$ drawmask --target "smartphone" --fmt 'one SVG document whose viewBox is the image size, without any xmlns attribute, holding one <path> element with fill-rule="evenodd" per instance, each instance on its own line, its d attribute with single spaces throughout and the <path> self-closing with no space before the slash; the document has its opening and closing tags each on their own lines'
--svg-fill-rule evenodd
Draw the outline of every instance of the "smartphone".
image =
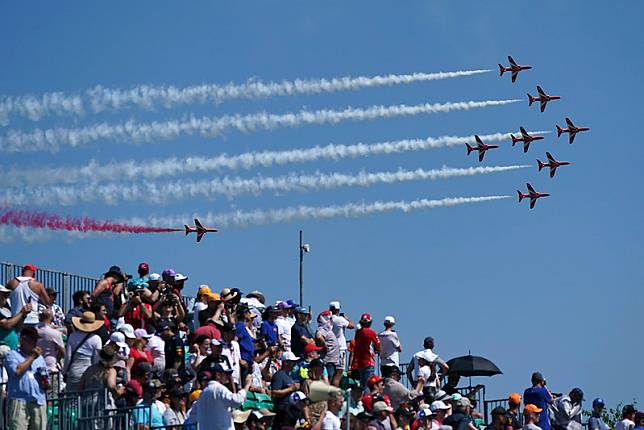
<svg viewBox="0 0 644 430">
<path fill-rule="evenodd" d="M 30 296 L 29 298 L 28 296 L 27 303 L 31 303 L 32 301 L 32 297 Z"/>
</svg>

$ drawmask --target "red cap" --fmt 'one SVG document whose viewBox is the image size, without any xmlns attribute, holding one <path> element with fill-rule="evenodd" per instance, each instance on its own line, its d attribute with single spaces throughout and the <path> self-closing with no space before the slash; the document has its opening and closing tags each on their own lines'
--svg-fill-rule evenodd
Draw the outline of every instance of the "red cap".
<svg viewBox="0 0 644 430">
<path fill-rule="evenodd" d="M 368 322 L 372 321 L 371 315 L 367 313 L 365 313 L 361 315 L 361 317 L 360 321 L 363 321 Z"/>
<path fill-rule="evenodd" d="M 321 316 L 328 316 L 332 315 L 332 312 L 329 310 L 327 310 L 322 312 L 318 315 Z"/>
<path fill-rule="evenodd" d="M 380 376 L 376 375 L 372 375 L 372 376 L 368 378 L 368 382 L 367 383 L 369 388 L 372 389 L 375 385 L 383 380 Z"/>
<path fill-rule="evenodd" d="M 24 266 L 23 265 L 23 270 L 30 270 L 34 272 L 36 272 L 38 267 L 33 264 L 28 264 Z"/>
<path fill-rule="evenodd" d="M 307 354 L 312 352 L 322 350 L 322 348 L 317 346 L 313 344 L 308 344 L 303 348 L 304 353 L 308 353 Z"/>
</svg>

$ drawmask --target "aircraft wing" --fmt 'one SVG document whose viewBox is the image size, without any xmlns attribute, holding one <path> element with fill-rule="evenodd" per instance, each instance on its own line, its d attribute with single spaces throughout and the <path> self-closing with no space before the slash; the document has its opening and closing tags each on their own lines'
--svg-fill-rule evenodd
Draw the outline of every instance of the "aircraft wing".
<svg viewBox="0 0 644 430">
<path fill-rule="evenodd" d="M 557 166 L 551 166 L 550 169 L 550 178 L 553 178 L 556 172 Z"/>
<path fill-rule="evenodd" d="M 530 201 L 530 209 L 533 209 L 535 206 L 537 199 L 535 198 L 531 198 Z"/>
<path fill-rule="evenodd" d="M 547 100 L 542 100 L 540 103 L 540 111 L 543 112 L 544 112 L 547 104 Z"/>
<path fill-rule="evenodd" d="M 527 185 L 527 189 L 530 191 L 528 192 L 535 193 L 535 191 L 533 187 L 528 183 L 525 185 Z"/>
<path fill-rule="evenodd" d="M 570 118 L 566 117 L 565 120 L 569 128 L 573 128 L 575 127 Z"/>
<path fill-rule="evenodd" d="M 539 86 L 536 87 L 539 94 L 539 95 L 543 96 L 547 96 L 546 95 L 543 89 Z"/>
<path fill-rule="evenodd" d="M 205 231 L 200 231 L 197 233 L 197 237 L 196 241 L 199 242 L 200 242 L 202 238 L 205 233 Z"/>
<path fill-rule="evenodd" d="M 530 142 L 528 141 L 524 141 L 523 150 L 524 148 L 524 153 L 527 153 L 529 148 Z"/>
<path fill-rule="evenodd" d="M 554 162 L 556 161 L 552 155 L 548 152 L 546 152 L 546 155 L 549 161 Z"/>
<path fill-rule="evenodd" d="M 511 82 L 515 82 L 518 75 L 518 71 L 513 70 L 511 74 Z"/>
<path fill-rule="evenodd" d="M 196 219 L 194 219 L 195 227 L 198 229 L 202 229 L 204 228 L 198 219 L 194 218 Z"/>
<path fill-rule="evenodd" d="M 569 132 L 569 143 L 572 144 L 575 138 L 576 134 L 576 132 Z"/>
<path fill-rule="evenodd" d="M 484 149 L 483 151 L 479 151 L 479 158 L 478 156 L 479 162 L 482 162 L 484 158 L 485 153 Z"/>
<path fill-rule="evenodd" d="M 479 147 L 482 145 L 483 145 L 483 143 L 479 136 L 477 135 L 475 135 L 475 139 Z"/>
<path fill-rule="evenodd" d="M 508 60 L 510 64 L 510 65 L 515 66 L 517 66 L 517 64 L 514 59 L 510 56 L 508 56 Z"/>
<path fill-rule="evenodd" d="M 524 137 L 529 137 L 528 133 L 527 132 L 524 127 L 521 126 L 520 129 L 520 131 L 523 137 L 526 138 Z"/>
</svg>

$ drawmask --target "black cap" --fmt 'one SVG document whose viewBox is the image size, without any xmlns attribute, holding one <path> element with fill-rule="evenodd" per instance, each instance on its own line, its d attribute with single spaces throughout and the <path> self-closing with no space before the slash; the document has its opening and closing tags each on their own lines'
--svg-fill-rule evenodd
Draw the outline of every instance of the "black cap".
<svg viewBox="0 0 644 430">
<path fill-rule="evenodd" d="M 570 392 L 570 396 L 574 396 L 573 395 L 577 397 L 581 400 L 583 400 L 584 396 L 584 395 L 583 391 L 579 388 L 575 388 Z"/>
</svg>

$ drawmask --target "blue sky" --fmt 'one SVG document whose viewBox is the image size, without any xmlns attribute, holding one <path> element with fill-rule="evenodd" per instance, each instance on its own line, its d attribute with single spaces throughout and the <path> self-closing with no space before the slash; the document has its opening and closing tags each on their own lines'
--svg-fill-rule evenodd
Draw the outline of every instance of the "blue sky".
<svg viewBox="0 0 644 430">
<path fill-rule="evenodd" d="M 51 117 L 35 122 L 15 117 L 0 133 L 51 126 L 74 127 L 99 122 L 143 121 L 179 118 L 188 113 L 213 116 L 264 111 L 278 114 L 303 109 L 514 98 L 522 98 L 538 84 L 563 98 L 550 104 L 543 115 L 525 103 L 461 112 L 250 133 L 228 132 L 221 138 L 185 137 L 148 146 L 105 141 L 56 153 L 2 154 L 0 166 L 81 165 L 92 159 L 101 161 L 158 159 L 166 156 L 232 154 L 253 150 L 301 148 L 330 143 L 376 142 L 428 136 L 482 134 L 519 129 L 550 130 L 566 116 L 593 128 L 570 145 L 552 133 L 525 154 L 503 141 L 502 148 L 487 154 L 485 165 L 534 164 L 535 168 L 486 176 L 321 191 L 239 196 L 234 199 L 169 201 L 155 206 L 139 202 L 119 205 L 92 204 L 46 207 L 51 212 L 108 219 L 312 205 L 342 204 L 347 202 L 503 194 L 513 195 L 529 181 L 538 189 L 553 193 L 532 211 L 515 199 L 427 211 L 227 229 L 197 245 L 178 234 L 141 236 L 89 236 L 81 239 L 58 233 L 31 241 L 19 239 L 2 244 L 1 259 L 97 276 L 113 263 L 132 270 L 139 261 L 146 260 L 158 271 L 170 266 L 189 275 L 189 292 L 204 282 L 218 289 L 235 285 L 245 291 L 261 289 L 272 299 L 297 297 L 298 229 L 303 229 L 312 249 L 305 262 L 305 301 L 319 312 L 329 300 L 340 299 L 352 318 L 369 311 L 379 322 L 387 314 L 395 315 L 407 356 L 430 334 L 437 339 L 439 353 L 447 358 L 471 352 L 491 358 L 505 373 L 486 382 L 492 397 L 527 388 L 531 371 L 542 370 L 553 390 L 566 392 L 574 386 L 582 387 L 589 398 L 602 395 L 609 404 L 644 397 L 641 342 L 642 274 L 642 199 L 638 197 L 644 151 L 635 135 L 644 113 L 642 107 L 641 2 L 621 2 L 600 8 L 581 1 L 507 2 L 327 2 L 320 4 L 286 1 L 165 3 L 144 1 L 89 5 L 85 2 L 10 4 L 0 5 L 0 95 L 19 95 L 58 91 L 75 93 L 99 84 L 111 88 L 128 88 L 138 84 L 187 86 L 202 83 L 242 82 L 252 77 L 267 80 L 496 68 L 510 54 L 535 68 L 521 74 L 516 84 L 495 72 L 466 78 L 330 94 L 234 101 L 218 105 L 192 105 L 156 110 L 127 109 L 95 115 Z M 422 152 L 301 164 L 253 171 L 224 172 L 233 176 L 273 176 L 291 172 L 350 172 L 479 165 L 461 146 Z M 574 165 L 561 168 L 554 179 L 537 172 L 535 158 L 543 158 L 546 150 Z"/>
</svg>

